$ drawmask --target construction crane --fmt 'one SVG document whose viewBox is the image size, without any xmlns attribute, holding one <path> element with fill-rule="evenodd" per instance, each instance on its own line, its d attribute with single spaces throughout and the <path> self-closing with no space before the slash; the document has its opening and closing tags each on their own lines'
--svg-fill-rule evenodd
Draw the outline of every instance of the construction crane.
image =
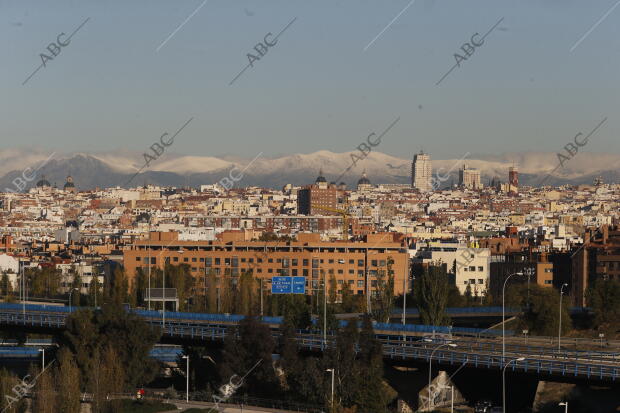
<svg viewBox="0 0 620 413">
<path fill-rule="evenodd" d="M 314 208 L 329 212 L 336 213 L 342 216 L 342 240 L 347 241 L 348 239 L 348 225 L 349 219 L 350 213 L 349 215 L 348 209 L 349 205 L 344 203 L 344 209 L 339 209 L 320 205 L 316 204 L 312 204 L 312 208 Z"/>
</svg>

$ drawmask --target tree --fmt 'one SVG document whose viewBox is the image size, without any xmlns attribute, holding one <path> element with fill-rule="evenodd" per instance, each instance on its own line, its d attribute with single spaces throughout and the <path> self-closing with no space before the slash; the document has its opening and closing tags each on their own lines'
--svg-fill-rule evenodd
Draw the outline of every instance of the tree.
<svg viewBox="0 0 620 413">
<path fill-rule="evenodd" d="M 389 322 L 389 318 L 391 314 L 394 303 L 394 280 L 393 259 L 388 256 L 387 263 L 387 274 L 382 269 L 378 271 L 376 279 L 377 283 L 376 294 L 372 307 L 373 318 L 379 322 Z"/>
<path fill-rule="evenodd" d="M 33 413 L 56 413 L 56 391 L 54 387 L 54 383 L 51 372 L 49 369 L 40 374 L 37 380 L 34 390 Z"/>
<path fill-rule="evenodd" d="M 247 272 L 244 272 L 239 279 L 239 285 L 237 290 L 237 294 L 235 294 L 235 314 L 252 315 L 257 314 L 256 308 L 257 304 L 256 295 L 257 290 L 256 283 L 251 273 Z"/>
<path fill-rule="evenodd" d="M 58 390 L 57 403 L 59 410 L 64 413 L 80 413 L 80 372 L 77 366 L 74 355 L 66 348 L 61 348 L 58 353 L 58 368 L 56 369 L 55 380 Z"/>
<path fill-rule="evenodd" d="M 336 335 L 336 344 L 327 351 L 327 363 L 330 368 L 335 368 L 335 395 L 342 406 L 353 406 L 359 397 L 360 387 L 360 376 L 356 360 L 356 347 L 358 340 L 359 334 L 356 320 L 350 320 L 344 328 L 339 329 Z"/>
<path fill-rule="evenodd" d="M 95 272 L 91 278 L 91 282 L 89 286 L 88 293 L 88 305 L 92 307 L 99 306 L 103 304 L 103 294 L 101 282 L 100 284 L 98 275 Z"/>
<path fill-rule="evenodd" d="M 26 412 L 26 402 L 23 397 L 17 386 L 21 385 L 21 381 L 11 372 L 4 368 L 0 368 L 0 410 L 4 413 L 9 413 Z"/>
<path fill-rule="evenodd" d="M 526 309 L 520 317 L 520 321 L 521 327 L 526 327 L 532 334 L 550 336 L 554 336 L 558 334 L 560 315 L 560 310 L 562 315 L 562 333 L 564 334 L 571 329 L 571 321 L 569 309 L 569 300 L 563 300 L 562 308 L 559 307 L 560 301 L 560 294 L 556 289 L 543 287 L 535 285 L 530 286 L 529 300 L 530 304 L 529 308 L 527 307 L 528 301 L 528 293 L 526 285 L 513 285 L 508 287 L 507 296 L 507 305 L 517 305 Z"/>
<path fill-rule="evenodd" d="M 260 397 L 278 397 L 280 388 L 272 363 L 272 355 L 275 349 L 275 343 L 268 326 L 261 323 L 254 317 L 247 317 L 240 321 L 238 328 L 238 338 L 231 334 L 225 341 L 223 352 L 223 361 L 220 366 L 220 376 L 226 380 L 234 375 L 243 376 L 247 374 L 243 388 L 243 392 L 249 392 Z"/>
<path fill-rule="evenodd" d="M 11 283 L 8 275 L 6 271 L 2 273 L 2 277 L 0 281 L 0 285 L 1 293 L 5 300 L 6 301 L 9 295 L 11 295 L 13 291 Z"/>
<path fill-rule="evenodd" d="M 328 303 L 331 304 L 335 304 L 337 301 L 337 281 L 335 275 L 332 273 L 330 276 L 328 287 Z"/>
<path fill-rule="evenodd" d="M 93 356 L 97 350 L 104 359 L 109 346 L 115 352 L 115 356 L 124 370 L 124 387 L 131 388 L 147 383 L 153 379 L 157 370 L 156 362 L 149 357 L 149 352 L 160 336 L 159 330 L 155 329 L 134 313 L 128 312 L 120 305 L 112 304 L 104 304 L 101 310 L 95 312 L 88 309 L 78 311 L 68 317 L 65 331 L 62 337 L 62 344 L 74 353 L 82 377 L 89 377 L 89 371 L 92 370 Z"/>
<path fill-rule="evenodd" d="M 607 327 L 617 325 L 620 319 L 620 281 L 616 280 L 606 280 L 599 277 L 588 290 L 586 294 L 587 301 L 594 313 L 594 327 Z"/>
<path fill-rule="evenodd" d="M 424 268 L 424 272 L 416 281 L 414 290 L 422 322 L 427 325 L 443 326 L 449 324 L 450 320 L 446 312 L 449 287 L 448 276 L 446 272 L 445 265 L 434 265 L 432 264 Z"/>
<path fill-rule="evenodd" d="M 383 413 L 388 411 L 387 407 L 389 403 L 386 387 L 383 382 L 383 359 L 382 346 L 375 336 L 370 317 L 366 315 L 363 320 L 359 341 L 359 345 L 360 353 L 358 357 L 360 381 L 360 387 L 355 405 L 359 413 Z"/>
<path fill-rule="evenodd" d="M 217 280 L 211 269 L 207 276 L 207 310 L 208 313 L 216 313 L 218 308 L 218 302 L 217 304 L 218 296 L 218 289 Z"/>
</svg>

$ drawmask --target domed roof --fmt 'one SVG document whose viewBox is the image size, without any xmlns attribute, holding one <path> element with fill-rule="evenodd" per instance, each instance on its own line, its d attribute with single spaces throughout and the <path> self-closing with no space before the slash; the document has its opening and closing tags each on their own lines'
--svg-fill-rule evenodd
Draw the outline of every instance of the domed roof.
<svg viewBox="0 0 620 413">
<path fill-rule="evenodd" d="M 71 188 L 75 188 L 75 185 L 73 181 L 73 179 L 70 175 L 66 178 L 66 182 L 63 187 L 65 189 Z"/>
<path fill-rule="evenodd" d="M 319 175 L 316 179 L 315 183 L 323 183 L 327 182 L 326 178 L 323 175 L 323 173 L 322 168 L 319 172 Z"/>
<path fill-rule="evenodd" d="M 50 182 L 46 180 L 44 175 L 43 175 L 41 180 L 38 181 L 36 185 L 39 188 L 47 187 L 51 187 L 51 186 Z"/>
<path fill-rule="evenodd" d="M 357 184 L 360 185 L 370 185 L 371 183 L 369 179 L 368 179 L 365 171 L 364 171 L 361 178 L 359 179 Z"/>
</svg>

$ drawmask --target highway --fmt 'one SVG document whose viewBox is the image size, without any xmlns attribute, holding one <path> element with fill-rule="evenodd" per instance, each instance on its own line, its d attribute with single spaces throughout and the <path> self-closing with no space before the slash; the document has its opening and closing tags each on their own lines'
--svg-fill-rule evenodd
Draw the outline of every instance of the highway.
<svg viewBox="0 0 620 413">
<path fill-rule="evenodd" d="M 462 329 L 448 335 L 445 327 L 388 325 L 377 323 L 375 327 L 376 336 L 383 343 L 383 353 L 386 359 L 412 361 L 428 361 L 431 353 L 437 349 L 433 356 L 433 362 L 476 368 L 501 369 L 508 361 L 521 358 L 525 360 L 512 362 L 509 369 L 513 371 L 543 375 L 579 378 L 608 382 L 614 382 L 620 378 L 620 344 L 610 341 L 604 351 L 592 350 L 601 341 L 595 340 L 569 341 L 558 351 L 557 344 L 546 338 L 530 337 L 526 346 L 522 338 L 513 337 L 507 338 L 505 359 L 502 359 L 502 342 L 495 332 L 471 329 Z M 166 323 L 162 329 L 163 337 L 169 342 L 221 342 L 243 316 L 207 315 L 176 313 L 166 313 Z M 53 309 L 31 306 L 24 312 L 21 306 L 13 304 L 0 304 L 0 325 L 52 330 L 64 329 L 65 319 L 69 312 L 62 307 Z M 316 331 L 298 331 L 298 341 L 301 348 L 312 351 L 322 351 L 334 344 L 334 335 L 328 334 L 325 342 L 321 333 Z M 155 311 L 138 311 L 153 326 L 162 327 L 161 314 Z M 282 319 L 266 316 L 262 321 L 269 325 L 275 338 L 280 336 L 279 327 Z M 434 337 L 427 331 L 440 331 Z M 585 348 L 574 348 L 579 345 Z"/>
</svg>

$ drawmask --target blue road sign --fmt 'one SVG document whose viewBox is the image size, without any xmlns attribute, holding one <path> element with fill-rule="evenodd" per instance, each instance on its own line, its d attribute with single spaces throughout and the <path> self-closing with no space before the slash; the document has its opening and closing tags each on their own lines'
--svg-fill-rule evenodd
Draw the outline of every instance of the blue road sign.
<svg viewBox="0 0 620 413">
<path fill-rule="evenodd" d="M 293 277 L 292 278 L 292 293 L 297 294 L 305 294 L 306 278 L 302 276 L 295 276 Z"/>
<path fill-rule="evenodd" d="M 272 291 L 271 289 L 272 294 L 285 294 L 293 292 L 293 286 L 292 277 L 288 276 L 273 276 L 272 279 Z"/>
</svg>

